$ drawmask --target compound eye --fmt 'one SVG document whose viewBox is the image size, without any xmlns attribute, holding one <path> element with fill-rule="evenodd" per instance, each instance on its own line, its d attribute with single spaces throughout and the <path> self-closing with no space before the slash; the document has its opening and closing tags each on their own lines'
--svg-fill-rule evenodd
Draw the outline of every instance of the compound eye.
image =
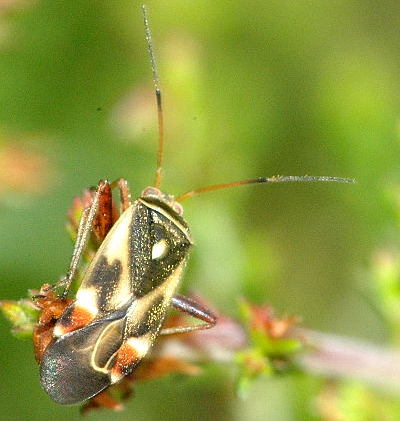
<svg viewBox="0 0 400 421">
<path fill-rule="evenodd" d="M 162 195 L 161 191 L 158 189 L 154 187 L 147 187 L 142 191 L 141 196 L 144 197 L 150 197 L 148 196 L 157 197 L 161 197 Z"/>
<path fill-rule="evenodd" d="M 178 202 L 174 202 L 172 205 L 173 210 L 179 215 L 182 216 L 183 214 L 183 206 Z"/>
</svg>

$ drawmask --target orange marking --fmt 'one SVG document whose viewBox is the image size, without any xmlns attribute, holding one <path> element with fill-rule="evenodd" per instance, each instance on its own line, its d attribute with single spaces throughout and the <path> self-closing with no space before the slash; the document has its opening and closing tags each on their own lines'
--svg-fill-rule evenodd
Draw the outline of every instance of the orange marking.
<svg viewBox="0 0 400 421">
<path fill-rule="evenodd" d="M 33 333 L 33 341 L 35 357 L 36 363 L 40 363 L 45 350 L 50 343 L 53 339 L 53 333 L 54 323 L 46 325 L 37 324 L 35 327 Z"/>
<path fill-rule="evenodd" d="M 72 310 L 71 314 L 69 316 L 66 320 L 61 320 L 57 325 L 57 335 L 62 335 L 69 332 L 76 330 L 85 326 L 91 322 L 94 318 L 93 314 L 89 311 L 83 307 L 79 306 L 75 306 Z"/>
<path fill-rule="evenodd" d="M 44 284 L 39 293 L 41 297 L 34 300 L 36 307 L 40 310 L 40 314 L 38 322 L 35 327 L 33 333 L 33 340 L 35 356 L 36 361 L 39 363 L 47 347 L 53 339 L 53 330 L 57 320 L 58 320 L 64 311 L 73 300 L 71 299 L 61 299 L 50 289 L 50 285 Z"/>
<path fill-rule="evenodd" d="M 116 361 L 112 368 L 112 374 L 119 377 L 123 375 L 127 374 L 127 370 L 136 362 L 138 361 L 138 354 L 136 350 L 129 344 L 125 343 L 119 348 Z"/>
</svg>

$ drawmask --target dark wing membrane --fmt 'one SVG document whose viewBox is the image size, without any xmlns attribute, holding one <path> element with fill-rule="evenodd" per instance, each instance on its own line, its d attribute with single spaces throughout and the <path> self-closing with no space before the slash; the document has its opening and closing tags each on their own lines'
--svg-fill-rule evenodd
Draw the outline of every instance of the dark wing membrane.
<svg viewBox="0 0 400 421">
<path fill-rule="evenodd" d="M 123 342 L 123 334 L 125 322 L 125 317 L 110 320 L 104 319 L 92 323 L 78 330 L 66 334 L 54 341 L 46 350 L 42 359 L 40 375 L 43 388 L 55 402 L 62 404 L 74 404 L 90 398 L 97 394 L 110 385 L 109 371 L 115 360 L 117 352 Z"/>
<path fill-rule="evenodd" d="M 138 202 L 137 207 L 137 211 L 134 216 L 130 229 L 128 245 L 129 245 L 129 254 L 132 258 L 129 266 L 133 292 L 136 297 L 143 297 L 164 283 L 168 279 L 187 256 L 191 245 L 186 224 L 181 226 L 181 219 L 176 222 L 172 215 L 168 213 L 162 208 L 154 208 L 146 206 L 146 202 Z M 162 253 L 156 253 L 161 247 Z"/>
</svg>

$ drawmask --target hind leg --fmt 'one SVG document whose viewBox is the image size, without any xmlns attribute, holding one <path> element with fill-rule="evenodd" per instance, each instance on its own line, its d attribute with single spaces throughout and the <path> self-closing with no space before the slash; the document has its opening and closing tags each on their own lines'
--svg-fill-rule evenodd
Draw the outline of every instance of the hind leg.
<svg viewBox="0 0 400 421">
<path fill-rule="evenodd" d="M 195 325 L 187 326 L 181 326 L 162 329 L 160 333 L 162 335 L 168 335 L 184 333 L 190 332 L 198 330 L 203 330 L 211 328 L 215 325 L 217 321 L 217 317 L 208 309 L 204 306 L 196 301 L 190 298 L 181 295 L 177 295 L 173 297 L 171 303 L 174 308 L 179 311 L 189 315 L 204 322 L 204 323 Z"/>
</svg>

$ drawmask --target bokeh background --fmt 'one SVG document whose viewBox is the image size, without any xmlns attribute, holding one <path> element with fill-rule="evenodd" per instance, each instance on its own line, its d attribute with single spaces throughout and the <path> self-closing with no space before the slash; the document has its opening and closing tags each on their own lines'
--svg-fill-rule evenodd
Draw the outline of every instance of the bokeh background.
<svg viewBox="0 0 400 421">
<path fill-rule="evenodd" d="M 388 194 L 399 180 L 400 7 L 398 2 L 365 0 L 233 1 L 149 0 L 148 6 L 164 97 L 166 142 L 163 190 L 173 194 L 209 184 L 267 175 L 331 175 L 357 178 L 359 184 L 287 184 L 244 187 L 192 198 L 185 203 L 185 214 L 196 242 L 181 290 L 194 290 L 210 300 L 219 311 L 237 317 L 237 299 L 244 296 L 256 303 L 269 303 L 283 314 L 298 314 L 307 327 L 381 343 L 388 341 L 388 330 L 373 305 L 374 287 L 369 270 L 374 253 L 384 244 L 400 244 L 395 227 L 397 217 Z M 153 87 L 139 3 L 131 1 L 81 0 L 70 2 L 55 0 L 2 0 L 0 10 L 0 298 L 17 299 L 44 282 L 54 282 L 65 272 L 73 247 L 65 231 L 66 212 L 73 198 L 102 178 L 128 178 L 134 195 L 153 183 L 157 134 Z M 97 420 L 194 420 L 319 420 L 308 380 L 293 376 L 258 380 L 246 402 L 235 399 L 235 371 L 230 367 L 206 366 L 203 377 L 193 378 L 172 377 L 140 385 L 124 413 L 102 412 L 87 416 Z M 56 406 L 41 390 L 30 344 L 11 337 L 8 323 L 0 319 L 0 420 L 79 420 L 78 408 Z"/>
</svg>

